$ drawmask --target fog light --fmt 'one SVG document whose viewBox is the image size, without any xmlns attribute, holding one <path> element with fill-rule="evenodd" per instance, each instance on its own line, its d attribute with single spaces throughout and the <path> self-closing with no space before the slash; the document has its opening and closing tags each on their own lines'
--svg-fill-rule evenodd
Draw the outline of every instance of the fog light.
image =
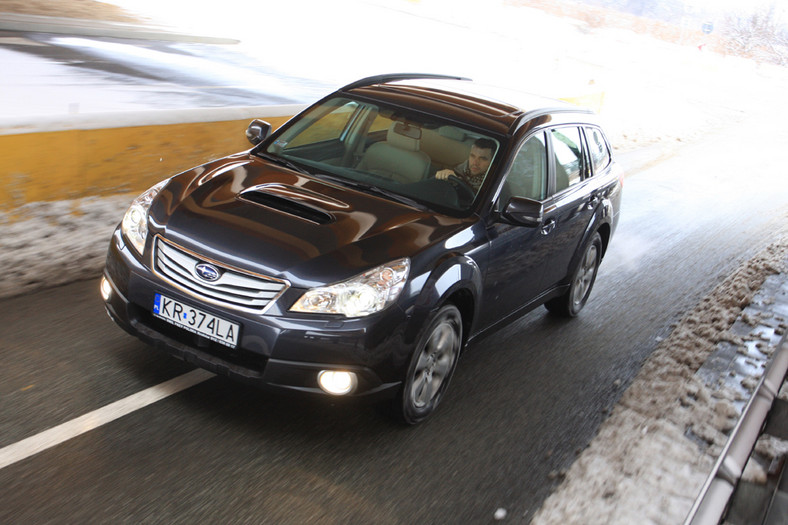
<svg viewBox="0 0 788 525">
<path fill-rule="evenodd" d="M 102 276 L 100 285 L 100 289 L 101 295 L 104 301 L 108 301 L 111 295 L 112 291 L 112 287 L 107 278 Z"/>
<path fill-rule="evenodd" d="M 357 387 L 357 376 L 354 372 L 323 370 L 318 375 L 318 382 L 321 388 L 326 392 L 333 395 L 345 395 L 351 393 Z"/>
</svg>

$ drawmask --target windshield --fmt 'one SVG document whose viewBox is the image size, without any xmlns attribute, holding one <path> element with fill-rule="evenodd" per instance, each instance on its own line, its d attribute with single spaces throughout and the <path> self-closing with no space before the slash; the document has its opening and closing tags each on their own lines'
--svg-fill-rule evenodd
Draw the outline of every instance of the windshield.
<svg viewBox="0 0 788 525">
<path fill-rule="evenodd" d="M 469 209 L 481 187 L 499 148 L 498 141 L 474 131 L 441 121 L 435 117 L 397 108 L 339 97 L 328 100 L 310 110 L 277 136 L 264 152 L 292 164 L 318 177 L 327 177 L 339 183 L 392 199 L 434 209 L 461 212 Z"/>
</svg>

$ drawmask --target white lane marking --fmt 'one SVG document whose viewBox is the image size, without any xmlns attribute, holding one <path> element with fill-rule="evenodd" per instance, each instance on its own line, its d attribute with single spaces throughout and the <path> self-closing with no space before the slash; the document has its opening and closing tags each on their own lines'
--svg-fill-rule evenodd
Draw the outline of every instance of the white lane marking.
<svg viewBox="0 0 788 525">
<path fill-rule="evenodd" d="M 211 378 L 215 375 L 200 368 L 187 373 L 160 384 L 144 390 L 79 417 L 61 424 L 38 434 L 0 449 L 0 469 L 6 467 L 115 420 Z"/>
</svg>

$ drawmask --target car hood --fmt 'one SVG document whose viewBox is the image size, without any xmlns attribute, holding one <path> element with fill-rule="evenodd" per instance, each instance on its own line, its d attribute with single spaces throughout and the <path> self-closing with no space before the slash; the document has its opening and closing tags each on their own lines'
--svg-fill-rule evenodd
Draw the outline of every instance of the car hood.
<svg viewBox="0 0 788 525">
<path fill-rule="evenodd" d="M 472 221 L 421 210 L 404 204 L 310 177 L 248 154 L 239 154 L 191 170 L 173 178 L 155 200 L 150 211 L 151 231 L 206 257 L 240 268 L 288 280 L 295 286 L 309 287 L 339 281 L 399 257 L 412 256 L 429 246 L 469 226 Z"/>
</svg>

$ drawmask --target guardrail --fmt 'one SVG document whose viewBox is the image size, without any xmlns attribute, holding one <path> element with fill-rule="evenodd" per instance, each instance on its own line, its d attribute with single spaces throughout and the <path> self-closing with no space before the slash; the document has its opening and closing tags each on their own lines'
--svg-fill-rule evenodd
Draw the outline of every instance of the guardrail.
<svg viewBox="0 0 788 525">
<path fill-rule="evenodd" d="M 0 119 L 0 205 L 0 212 L 8 212 L 31 202 L 54 201 L 141 191 L 163 178 L 213 159 L 251 147 L 245 139 L 245 130 L 250 120 L 256 118 L 267 120 L 276 128 L 305 106 L 301 105 L 128 112 L 32 119 Z"/>
<path fill-rule="evenodd" d="M 788 370 L 788 345 L 787 338 L 783 338 L 768 367 L 758 384 L 757 388 L 745 407 L 739 420 L 732 432 L 683 525 L 715 525 L 719 523 L 734 490 L 741 476 L 774 400 L 778 393 Z"/>
</svg>

